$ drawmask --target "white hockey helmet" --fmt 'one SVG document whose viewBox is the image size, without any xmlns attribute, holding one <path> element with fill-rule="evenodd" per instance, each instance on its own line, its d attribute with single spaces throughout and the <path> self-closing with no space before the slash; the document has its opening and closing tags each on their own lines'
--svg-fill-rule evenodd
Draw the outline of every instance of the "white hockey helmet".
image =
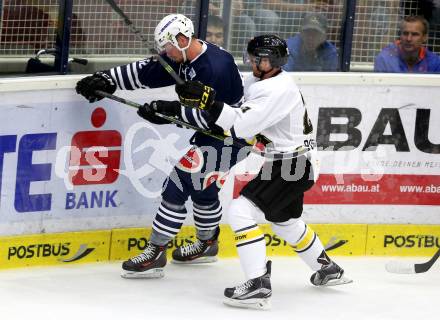
<svg viewBox="0 0 440 320">
<path fill-rule="evenodd" d="M 188 48 L 191 42 L 191 39 L 194 34 L 194 28 L 193 24 L 191 20 L 185 16 L 181 14 L 170 14 L 163 18 L 159 23 L 156 28 L 154 33 L 156 46 L 159 51 L 164 51 L 166 43 L 170 43 L 173 45 L 181 51 L 182 51 Z M 176 36 L 180 33 L 189 38 L 189 44 L 184 48 L 180 48 L 177 41 Z"/>
</svg>

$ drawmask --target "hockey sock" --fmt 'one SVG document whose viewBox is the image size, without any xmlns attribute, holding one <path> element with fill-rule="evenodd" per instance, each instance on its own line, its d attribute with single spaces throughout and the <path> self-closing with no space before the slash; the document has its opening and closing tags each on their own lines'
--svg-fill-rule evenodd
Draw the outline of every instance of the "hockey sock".
<svg viewBox="0 0 440 320">
<path fill-rule="evenodd" d="M 167 244 L 169 240 L 176 236 L 180 230 L 183 223 L 187 215 L 186 209 L 184 205 L 180 205 L 172 204 L 163 200 L 160 205 L 155 218 L 153 222 L 153 232 L 151 238 L 151 242 L 157 245 L 163 245 Z M 166 236 L 170 239 L 165 243 L 163 243 Z M 157 237 L 157 232 L 165 237 Z"/>
<path fill-rule="evenodd" d="M 266 272 L 266 249 L 264 235 L 260 228 L 257 225 L 254 215 L 256 207 L 244 197 L 241 196 L 233 201 L 229 209 L 229 222 L 235 233 L 235 237 L 236 245 L 243 271 L 245 273 L 246 279 L 252 279 L 264 275 Z"/>
<path fill-rule="evenodd" d="M 255 224 L 235 231 L 235 241 L 241 264 L 243 270 L 247 279 L 252 279 L 264 275 L 266 272 L 266 249 L 264 235 L 258 226 Z"/>
<path fill-rule="evenodd" d="M 193 209 L 194 219 L 195 225 L 197 229 L 197 238 L 201 240 L 208 240 L 214 237 L 217 228 L 221 219 L 222 213 L 222 208 L 220 203 L 221 202 L 217 201 L 213 204 L 207 205 L 202 205 L 193 203 Z"/>
<path fill-rule="evenodd" d="M 150 237 L 149 242 L 150 242 L 155 245 L 160 246 L 165 246 L 173 239 L 170 236 L 160 233 L 154 229 L 153 229 L 151 234 Z"/>
<path fill-rule="evenodd" d="M 272 229 L 276 234 L 280 236 L 290 244 L 300 257 L 312 270 L 316 271 L 320 269 L 322 265 L 319 258 L 324 250 L 324 248 L 317 234 L 306 224 L 302 220 L 296 219 L 292 219 L 281 223 L 272 223 Z"/>
</svg>

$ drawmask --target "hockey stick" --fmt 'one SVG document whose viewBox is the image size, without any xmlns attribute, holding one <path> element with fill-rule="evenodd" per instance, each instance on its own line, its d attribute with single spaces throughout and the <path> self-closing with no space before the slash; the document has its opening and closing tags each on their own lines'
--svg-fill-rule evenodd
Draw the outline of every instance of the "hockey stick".
<svg viewBox="0 0 440 320">
<path fill-rule="evenodd" d="M 226 136 L 215 134 L 209 131 L 180 120 L 173 117 L 162 114 L 156 112 L 155 115 L 161 118 L 171 122 L 178 125 L 197 131 L 214 138 L 223 141 L 230 138 Z M 97 90 L 94 92 L 99 95 L 121 103 L 139 109 L 142 105 L 132 101 L 123 98 L 118 96 L 113 95 L 103 91 Z M 226 144 L 233 144 L 239 147 L 251 147 L 251 145 L 243 144 L 233 141 L 231 137 L 231 143 L 226 142 Z"/>
<path fill-rule="evenodd" d="M 391 261 L 387 263 L 385 267 L 387 271 L 391 273 L 406 274 L 422 273 L 426 272 L 430 269 L 440 256 L 440 247 L 432 258 L 428 261 L 424 263 L 417 264 L 409 263 L 402 261 Z"/>
<path fill-rule="evenodd" d="M 333 250 L 342 246 L 349 241 L 347 240 L 338 240 L 337 237 L 333 236 L 324 247 L 325 250 L 328 251 Z"/>
<path fill-rule="evenodd" d="M 155 115 L 161 118 L 169 121 L 175 124 L 194 130 L 211 137 L 221 141 L 224 141 L 226 145 L 233 145 L 239 148 L 247 148 L 252 152 L 261 156 L 268 158 L 272 160 L 278 160 L 294 158 L 298 157 L 305 154 L 311 150 L 307 148 L 301 149 L 297 151 L 289 153 L 283 153 L 275 154 L 259 151 L 249 144 L 242 143 L 228 136 L 216 134 L 212 132 L 193 125 L 170 116 L 155 112 Z M 137 103 L 118 96 L 113 95 L 103 91 L 97 90 L 94 92 L 98 95 L 121 103 L 138 109 L 143 106 Z"/>
<path fill-rule="evenodd" d="M 135 34 L 144 44 L 147 48 L 154 53 L 155 58 L 157 58 L 159 62 L 164 68 L 173 78 L 177 84 L 184 84 L 184 82 L 177 74 L 174 70 L 160 55 L 156 50 L 150 47 L 148 41 L 134 25 L 132 21 L 129 18 L 115 2 L 114 0 L 106 0 L 106 1 L 118 15 L 122 18 L 124 22 L 131 32 Z"/>
</svg>

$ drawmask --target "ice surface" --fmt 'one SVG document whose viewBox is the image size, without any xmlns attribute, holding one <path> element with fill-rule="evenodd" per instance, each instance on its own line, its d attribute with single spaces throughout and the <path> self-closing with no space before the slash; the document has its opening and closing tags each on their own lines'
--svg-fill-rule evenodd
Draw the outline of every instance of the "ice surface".
<svg viewBox="0 0 440 320">
<path fill-rule="evenodd" d="M 249 319 L 256 320 L 288 319 L 309 320 L 319 319 L 340 320 L 393 320 L 440 319 L 438 304 L 440 300 L 440 267 L 436 264 L 427 273 L 407 275 L 389 274 L 384 267 L 390 258 L 355 258 L 338 257 L 334 260 L 346 270 L 346 276 L 353 279 L 355 283 L 334 287 L 318 288 L 311 285 L 309 279 L 312 272 L 299 258 L 278 258 L 273 258 L 272 282 L 273 292 L 271 311 L 237 309 L 222 305 L 224 287 L 239 284 L 244 280 L 238 259 L 224 259 L 214 264 L 202 265 L 177 265 L 169 263 L 165 270 L 165 277 L 161 279 L 124 279 L 120 277 L 120 263 L 81 264 L 56 267 L 39 267 L 0 271 L 0 319 L 49 320 L 91 319 L 120 320 L 137 319 L 160 320 L 164 319 L 219 320 Z M 422 258 L 410 261 L 424 262 Z"/>
</svg>

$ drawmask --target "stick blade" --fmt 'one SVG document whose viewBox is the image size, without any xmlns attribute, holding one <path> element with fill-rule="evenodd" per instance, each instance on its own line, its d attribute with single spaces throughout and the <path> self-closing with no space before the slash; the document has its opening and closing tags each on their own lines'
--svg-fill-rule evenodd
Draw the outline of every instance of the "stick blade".
<svg viewBox="0 0 440 320">
<path fill-rule="evenodd" d="M 403 261 L 390 261 L 385 265 L 385 269 L 389 272 L 391 273 L 402 274 L 412 274 L 416 273 L 415 266 L 416 265 Z"/>
</svg>

